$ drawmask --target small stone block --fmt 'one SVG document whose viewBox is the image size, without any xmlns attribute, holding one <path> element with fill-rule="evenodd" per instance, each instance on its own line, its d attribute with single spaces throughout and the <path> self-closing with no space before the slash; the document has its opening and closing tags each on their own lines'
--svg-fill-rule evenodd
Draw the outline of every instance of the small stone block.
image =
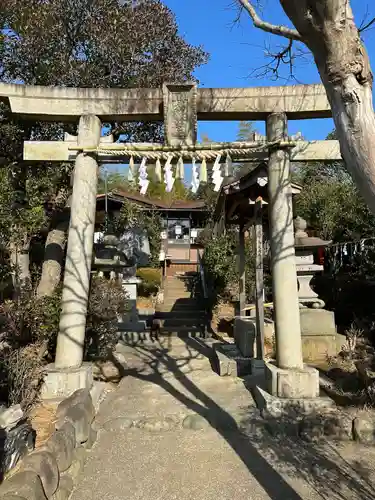
<svg viewBox="0 0 375 500">
<path fill-rule="evenodd" d="M 20 499 L 31 500 L 46 500 L 46 498 L 40 477 L 34 472 L 29 470 L 25 470 L 15 474 L 1 484 L 0 489 L 0 497 L 3 498 L 19 497 Z"/>
<path fill-rule="evenodd" d="M 334 440 L 343 441 L 349 441 L 353 440 L 353 419 L 350 415 L 343 413 L 335 412 L 325 414 L 324 429 L 324 434 L 329 438 Z"/>
<path fill-rule="evenodd" d="M 193 414 L 195 415 L 189 415 L 183 420 L 182 427 L 185 429 L 195 430 L 195 431 L 208 429 L 210 426 L 209 422 L 202 416 L 197 414 Z"/>
<path fill-rule="evenodd" d="M 56 411 L 56 416 L 58 420 L 64 417 L 71 408 L 78 405 L 83 406 L 88 416 L 92 419 L 94 418 L 95 412 L 91 397 L 89 390 L 85 389 L 81 389 L 76 391 L 70 396 L 60 403 Z"/>
<path fill-rule="evenodd" d="M 78 404 L 68 409 L 64 417 L 60 419 L 56 422 L 56 429 L 58 429 L 67 422 L 70 422 L 73 426 L 75 430 L 76 442 L 77 444 L 81 444 L 87 441 L 88 439 L 92 421 L 92 415 L 88 414 L 84 404 Z"/>
<path fill-rule="evenodd" d="M 70 476 L 73 480 L 75 482 L 78 477 L 83 469 L 85 460 L 86 458 L 86 450 L 82 447 L 80 447 L 76 449 L 74 454 L 73 461 L 70 467 L 66 472 L 66 474 Z"/>
<path fill-rule="evenodd" d="M 96 411 L 98 411 L 98 410 L 106 389 L 106 382 L 102 381 L 95 381 L 92 388 L 91 387 L 90 393 L 93 405 Z"/>
<path fill-rule="evenodd" d="M 91 449 L 95 443 L 96 441 L 98 432 L 91 427 L 90 428 L 89 435 L 87 440 L 84 444 L 84 447 L 87 449 Z"/>
<path fill-rule="evenodd" d="M 105 431 L 114 432 L 130 429 L 133 425 L 133 420 L 125 417 L 123 418 L 119 417 L 108 421 L 103 424 L 103 428 Z"/>
<path fill-rule="evenodd" d="M 58 430 L 54 432 L 45 445 L 45 449 L 49 451 L 55 456 L 57 463 L 60 472 L 63 472 L 69 468 L 72 462 L 76 442 L 75 431 L 74 427 L 71 423 L 67 422 Z"/>
<path fill-rule="evenodd" d="M 254 319 L 247 318 L 243 317 L 236 317 L 234 321 L 234 337 L 236 345 L 240 351 L 241 355 L 245 357 L 252 358 L 254 357 L 254 347 L 256 335 L 256 328 L 254 323 Z"/>
<path fill-rule="evenodd" d="M 74 483 L 72 478 L 67 475 L 65 475 L 60 478 L 59 486 L 52 498 L 54 500 L 68 500 L 74 487 Z"/>
<path fill-rule="evenodd" d="M 167 417 L 163 419 L 156 418 L 152 417 L 148 417 L 140 420 L 136 423 L 136 427 L 150 432 L 156 432 L 169 431 L 175 428 L 178 422 L 172 417 Z"/>
<path fill-rule="evenodd" d="M 300 422 L 299 435 L 302 439 L 308 442 L 314 442 L 318 441 L 322 439 L 324 435 L 324 423 L 322 415 L 313 415 L 305 418 Z"/>
<path fill-rule="evenodd" d="M 56 369 L 53 364 L 48 365 L 46 369 L 46 374 L 41 392 L 42 399 L 49 399 L 66 398 L 70 396 L 78 389 L 86 389 L 90 390 L 93 384 L 93 373 L 91 364 L 87 363 L 83 363 L 81 367 L 68 369 Z"/>
<path fill-rule="evenodd" d="M 353 431 L 354 439 L 360 443 L 369 444 L 373 444 L 375 441 L 375 423 L 370 415 L 368 417 L 364 416 L 356 417 L 353 422 Z"/>
<path fill-rule="evenodd" d="M 45 494 L 45 495 L 49 500 L 57 489 L 59 482 L 59 469 L 55 458 L 53 454 L 47 451 L 41 450 L 43 451 L 36 451 L 28 455 L 23 459 L 22 466 L 22 470 L 27 471 L 32 471 L 40 477 Z"/>
<path fill-rule="evenodd" d="M 60 403 L 57 409 L 56 416 L 57 416 L 56 429 L 60 429 L 64 424 L 65 422 L 69 422 L 74 426 L 76 438 L 76 443 L 80 444 L 85 442 L 88 440 L 91 427 L 95 414 L 95 410 L 92 401 L 90 393 L 87 389 L 80 389 L 74 393 L 68 398 Z"/>
<path fill-rule="evenodd" d="M 264 374 L 265 370 L 265 361 L 260 359 L 253 358 L 252 360 L 251 358 L 251 374 L 257 375 L 260 374 Z"/>
<path fill-rule="evenodd" d="M 243 376 L 251 373 L 251 359 L 242 356 L 240 351 L 235 345 L 231 344 L 214 344 L 213 348 L 216 355 L 217 366 L 218 372 L 220 376 L 230 376 L 234 377 Z"/>
<path fill-rule="evenodd" d="M 334 312 L 323 309 L 316 309 L 305 307 L 307 308 L 301 308 L 300 311 L 301 332 L 302 338 L 306 335 L 309 336 L 326 336 L 328 335 L 335 336 L 336 332 L 335 317 Z"/>
<path fill-rule="evenodd" d="M 297 369 L 282 369 L 268 362 L 265 366 L 266 390 L 274 396 L 282 398 L 298 399 L 305 398 L 314 398 L 319 396 L 319 372 L 314 368 L 306 366 L 301 370 Z"/>
</svg>

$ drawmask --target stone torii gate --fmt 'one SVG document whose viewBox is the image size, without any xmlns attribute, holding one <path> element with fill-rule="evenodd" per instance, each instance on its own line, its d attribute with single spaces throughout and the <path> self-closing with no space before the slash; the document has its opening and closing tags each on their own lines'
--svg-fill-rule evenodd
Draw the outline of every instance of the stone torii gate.
<svg viewBox="0 0 375 500">
<path fill-rule="evenodd" d="M 282 317 L 276 318 L 277 354 L 278 363 L 267 371 L 270 379 L 269 391 L 285 398 L 294 394 L 290 389 L 296 384 L 303 385 L 299 393 L 302 398 L 316 395 L 317 374 L 305 369 L 302 360 L 292 218 L 290 210 L 290 161 L 329 161 L 341 159 L 338 141 L 291 142 L 287 133 L 287 119 L 328 117 L 332 114 L 322 85 L 307 85 L 284 87 L 234 88 L 224 89 L 197 89 L 193 82 L 179 85 L 165 84 L 162 89 L 100 89 L 45 87 L 0 84 L 0 98 L 8 103 L 13 114 L 25 119 L 78 123 L 78 137 L 66 135 L 63 142 L 24 142 L 24 157 L 26 161 L 75 161 L 73 190 L 62 303 L 62 310 L 55 362 L 49 369 L 44 389 L 44 397 L 66 396 L 81 387 L 90 387 L 92 383 L 91 368 L 82 363 L 93 246 L 98 170 L 99 162 L 124 162 L 124 159 L 143 158 L 160 161 L 178 159 L 191 162 L 197 159 L 202 162 L 201 181 L 206 181 L 203 164 L 223 155 L 232 160 L 268 161 L 272 252 L 273 256 L 274 294 L 284 306 Z M 262 120 L 267 122 L 267 141 L 263 142 L 197 144 L 197 120 Z M 102 123 L 120 121 L 163 121 L 165 125 L 166 144 L 115 144 L 110 137 L 101 137 Z"/>
</svg>

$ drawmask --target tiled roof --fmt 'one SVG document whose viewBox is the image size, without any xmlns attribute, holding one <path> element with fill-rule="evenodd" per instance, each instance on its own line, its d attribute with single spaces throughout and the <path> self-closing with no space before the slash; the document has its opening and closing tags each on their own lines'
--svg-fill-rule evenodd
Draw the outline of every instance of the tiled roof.
<svg viewBox="0 0 375 500">
<path fill-rule="evenodd" d="M 145 196 L 135 193 L 115 190 L 109 193 L 108 192 L 108 197 L 113 200 L 124 198 L 133 201 L 139 202 L 145 205 L 152 207 L 163 209 L 170 209 L 168 210 L 177 209 L 175 210 L 182 209 L 186 210 L 190 209 L 195 210 L 199 209 L 204 210 L 205 208 L 205 202 L 201 200 L 194 201 L 184 200 L 177 200 L 167 203 L 161 200 L 149 198 Z M 96 197 L 99 199 L 103 199 L 105 196 L 105 194 L 100 194 Z"/>
</svg>

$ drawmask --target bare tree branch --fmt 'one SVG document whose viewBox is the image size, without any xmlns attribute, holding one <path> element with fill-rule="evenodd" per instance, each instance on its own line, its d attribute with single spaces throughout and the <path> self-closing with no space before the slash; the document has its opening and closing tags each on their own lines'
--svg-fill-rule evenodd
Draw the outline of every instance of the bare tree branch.
<svg viewBox="0 0 375 500">
<path fill-rule="evenodd" d="M 263 30 L 264 31 L 277 35 L 282 36 L 291 40 L 303 41 L 303 38 L 297 30 L 281 25 L 274 25 L 263 20 L 259 17 L 255 9 L 249 0 L 238 0 L 242 6 L 249 14 L 253 21 L 254 26 Z"/>
<path fill-rule="evenodd" d="M 364 25 L 360 27 L 358 31 L 361 32 L 365 31 L 366 30 L 370 27 L 375 24 L 375 17 L 372 19 Z"/>
</svg>

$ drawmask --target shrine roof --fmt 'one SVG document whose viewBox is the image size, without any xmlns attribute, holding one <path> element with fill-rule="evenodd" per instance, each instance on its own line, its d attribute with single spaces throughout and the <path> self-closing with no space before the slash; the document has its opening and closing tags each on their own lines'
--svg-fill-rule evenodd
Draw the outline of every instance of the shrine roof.
<svg viewBox="0 0 375 500">
<path fill-rule="evenodd" d="M 194 201 L 178 200 L 171 201 L 170 203 L 156 199 L 147 197 L 140 194 L 124 191 L 119 191 L 115 190 L 108 193 L 108 198 L 116 202 L 122 203 L 126 199 L 127 199 L 151 208 L 163 210 L 197 210 L 202 211 L 206 210 L 205 202 L 201 200 Z M 99 194 L 96 199 L 105 199 L 105 194 Z"/>
</svg>

